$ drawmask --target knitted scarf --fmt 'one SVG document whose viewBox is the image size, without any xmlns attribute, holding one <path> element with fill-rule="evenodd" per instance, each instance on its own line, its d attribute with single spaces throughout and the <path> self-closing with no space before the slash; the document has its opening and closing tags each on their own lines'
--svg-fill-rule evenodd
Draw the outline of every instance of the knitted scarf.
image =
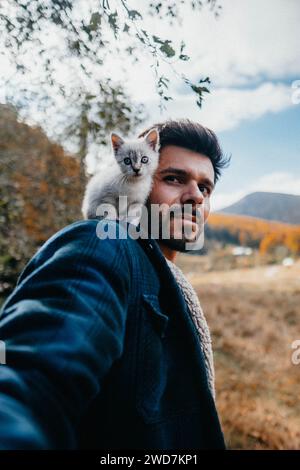
<svg viewBox="0 0 300 470">
<path fill-rule="evenodd" d="M 215 398 L 215 390 L 214 381 L 215 379 L 211 338 L 209 329 L 196 292 L 179 267 L 166 258 L 167 263 L 180 289 L 187 304 L 189 312 L 197 330 L 201 348 L 205 359 L 205 364 L 209 387 L 212 393 L 214 400 Z"/>
</svg>

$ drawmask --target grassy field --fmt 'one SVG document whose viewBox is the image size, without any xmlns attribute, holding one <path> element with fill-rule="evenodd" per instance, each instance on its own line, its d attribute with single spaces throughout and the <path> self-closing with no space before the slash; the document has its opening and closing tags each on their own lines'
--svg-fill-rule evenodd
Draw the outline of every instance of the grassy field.
<svg viewBox="0 0 300 470">
<path fill-rule="evenodd" d="M 217 405 L 228 448 L 238 449 L 300 449 L 300 365 L 293 365 L 291 358 L 293 351 L 291 347 L 292 342 L 300 338 L 300 261 L 289 267 L 277 265 L 205 273 L 201 267 L 204 261 L 202 257 L 179 254 L 178 263 L 196 289 L 212 334 L 216 375 Z"/>
</svg>

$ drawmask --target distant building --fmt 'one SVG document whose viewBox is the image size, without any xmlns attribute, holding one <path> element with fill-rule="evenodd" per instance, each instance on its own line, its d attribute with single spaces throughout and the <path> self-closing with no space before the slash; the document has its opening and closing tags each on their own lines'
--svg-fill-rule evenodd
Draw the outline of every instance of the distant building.
<svg viewBox="0 0 300 470">
<path fill-rule="evenodd" d="M 248 247 L 237 246 L 232 249 L 232 254 L 235 256 L 248 256 L 252 254 L 253 250 L 249 247 Z"/>
<path fill-rule="evenodd" d="M 294 264 L 294 260 L 290 257 L 287 257 L 283 259 L 282 264 L 284 266 L 292 266 Z"/>
</svg>

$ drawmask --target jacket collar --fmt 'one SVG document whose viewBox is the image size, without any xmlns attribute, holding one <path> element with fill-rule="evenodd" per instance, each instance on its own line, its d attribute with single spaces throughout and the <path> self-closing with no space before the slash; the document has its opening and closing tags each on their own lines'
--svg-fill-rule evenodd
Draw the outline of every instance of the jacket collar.
<svg viewBox="0 0 300 470">
<path fill-rule="evenodd" d="M 177 283 L 170 269 L 158 243 L 155 239 L 149 237 L 147 238 L 140 236 L 136 240 L 141 246 L 147 255 L 158 275 L 160 282 L 161 289 L 160 294 L 160 301 L 162 302 L 167 297 L 169 302 L 167 306 L 166 314 L 172 311 L 172 313 L 182 319 L 183 324 L 186 326 L 187 333 L 186 338 L 190 345 L 193 354 L 197 369 L 195 370 L 195 374 L 202 386 L 205 384 L 206 391 L 210 396 L 213 403 L 214 400 L 211 392 L 209 386 L 205 368 L 205 359 L 201 348 L 197 330 L 192 319 L 180 288 Z M 127 230 L 128 230 L 130 223 L 126 222 Z M 140 227 L 140 223 L 137 227 Z"/>
<path fill-rule="evenodd" d="M 187 310 L 186 304 L 180 289 L 170 269 L 158 243 L 155 239 L 150 238 L 148 239 L 138 238 L 137 240 L 143 248 L 146 253 L 147 254 L 157 273 L 159 278 L 163 294 L 167 293 L 170 303 L 170 308 L 176 311 L 176 314 L 181 314 Z"/>
<path fill-rule="evenodd" d="M 198 377 L 203 386 L 203 379 L 206 384 L 207 389 L 210 394 L 207 376 L 205 370 L 205 359 L 201 348 L 197 330 L 189 312 L 188 307 L 181 291 L 156 240 L 151 238 L 147 239 L 138 238 L 137 240 L 146 252 L 156 271 L 159 277 L 161 286 L 161 296 L 167 296 L 169 302 L 168 305 L 170 311 L 182 319 L 188 332 L 187 338 L 193 351 L 199 373 Z"/>
</svg>

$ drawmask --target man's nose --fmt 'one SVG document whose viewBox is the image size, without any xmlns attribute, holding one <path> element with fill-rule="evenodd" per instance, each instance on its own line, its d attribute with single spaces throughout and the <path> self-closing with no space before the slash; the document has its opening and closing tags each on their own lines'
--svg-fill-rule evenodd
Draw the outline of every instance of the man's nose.
<svg viewBox="0 0 300 470">
<path fill-rule="evenodd" d="M 203 193 L 200 190 L 197 184 L 193 182 L 189 185 L 189 186 L 188 190 L 184 193 L 182 202 L 186 204 L 186 203 L 197 204 L 202 204 L 204 199 Z"/>
</svg>

